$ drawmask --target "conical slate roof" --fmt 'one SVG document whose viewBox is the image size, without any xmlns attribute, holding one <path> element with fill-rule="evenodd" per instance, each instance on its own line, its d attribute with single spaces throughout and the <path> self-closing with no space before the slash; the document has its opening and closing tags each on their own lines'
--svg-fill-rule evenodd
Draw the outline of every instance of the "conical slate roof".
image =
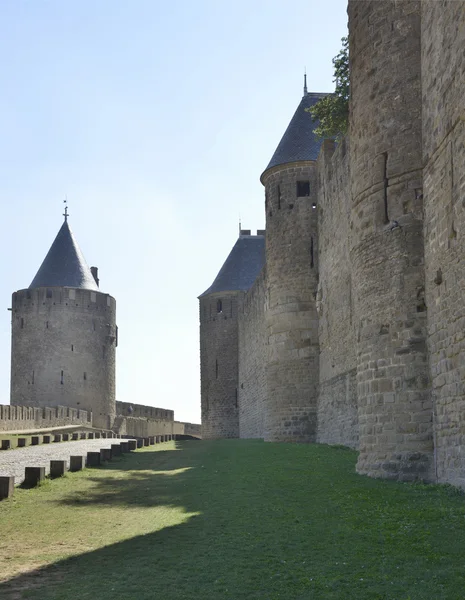
<svg viewBox="0 0 465 600">
<path fill-rule="evenodd" d="M 279 144 L 276 149 L 265 171 L 275 166 L 298 161 L 303 161 L 316 160 L 322 143 L 322 139 L 317 137 L 313 132 L 318 125 L 318 122 L 314 122 L 310 114 L 304 110 L 309 108 L 321 99 L 327 96 L 327 93 L 305 93 Z"/>
<path fill-rule="evenodd" d="M 46 287 L 69 287 L 100 291 L 69 226 L 67 220 L 65 220 L 41 266 L 29 287 L 29 288 Z"/>
<path fill-rule="evenodd" d="M 253 284 L 264 264 L 265 260 L 265 237 L 261 235 L 254 236 L 241 234 L 212 284 L 199 298 L 216 292 L 235 291 L 247 291 Z"/>
</svg>

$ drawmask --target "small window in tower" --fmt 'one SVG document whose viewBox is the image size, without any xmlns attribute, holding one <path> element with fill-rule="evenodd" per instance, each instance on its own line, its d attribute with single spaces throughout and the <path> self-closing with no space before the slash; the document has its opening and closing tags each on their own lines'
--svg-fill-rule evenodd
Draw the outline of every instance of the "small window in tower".
<svg viewBox="0 0 465 600">
<path fill-rule="evenodd" d="M 83 379 L 86 380 L 87 380 L 87 374 L 85 371 L 83 374 Z"/>
<path fill-rule="evenodd" d="M 218 300 L 217 303 L 217 312 L 220 313 L 222 312 L 222 300 Z"/>
<path fill-rule="evenodd" d="M 48 298 L 52 298 L 53 296 L 52 291 L 51 289 L 47 289 L 46 292 L 46 297 Z"/>
<path fill-rule="evenodd" d="M 281 200 L 282 198 L 280 185 L 278 185 L 277 188 L 277 195 L 278 205 L 278 209 L 281 209 Z"/>
<path fill-rule="evenodd" d="M 308 197 L 310 194 L 310 182 L 308 181 L 297 181 L 297 197 Z"/>
<path fill-rule="evenodd" d="M 25 328 L 24 327 L 24 318 L 21 318 L 20 325 L 21 329 Z"/>
<path fill-rule="evenodd" d="M 49 323 L 50 322 L 46 321 L 46 326 L 47 330 L 49 327 Z"/>
<path fill-rule="evenodd" d="M 219 369 L 218 364 L 218 360 L 216 360 L 215 368 L 216 372 L 216 377 L 218 380 L 218 373 Z"/>
<path fill-rule="evenodd" d="M 35 373 L 33 369 L 32 374 L 32 384 L 34 384 L 35 377 Z"/>
<path fill-rule="evenodd" d="M 62 369 L 61 374 L 61 378 L 60 382 L 63 386 L 64 382 L 64 372 Z"/>
<path fill-rule="evenodd" d="M 313 202 L 312 205 L 312 209 L 315 210 L 317 205 L 316 206 L 316 202 Z"/>
<path fill-rule="evenodd" d="M 71 350 L 73 353 L 74 349 L 74 345 L 71 345 Z"/>
</svg>

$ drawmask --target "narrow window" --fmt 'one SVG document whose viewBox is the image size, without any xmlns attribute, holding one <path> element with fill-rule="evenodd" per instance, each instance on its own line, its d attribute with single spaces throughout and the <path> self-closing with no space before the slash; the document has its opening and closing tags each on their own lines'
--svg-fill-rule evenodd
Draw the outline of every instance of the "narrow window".
<svg viewBox="0 0 465 600">
<path fill-rule="evenodd" d="M 118 345 L 118 326 L 115 326 L 115 347 L 119 346 Z"/>
<path fill-rule="evenodd" d="M 281 209 L 281 189 L 279 184 L 277 187 L 277 193 L 278 205 L 278 209 Z"/>
<path fill-rule="evenodd" d="M 62 369 L 61 374 L 61 378 L 60 382 L 63 386 L 64 382 L 64 372 Z"/>
<path fill-rule="evenodd" d="M 52 298 L 52 291 L 51 289 L 47 289 L 46 292 L 46 298 Z"/>
<path fill-rule="evenodd" d="M 307 181 L 297 181 L 297 197 L 308 197 L 310 194 L 310 183 L 307 179 Z"/>
<path fill-rule="evenodd" d="M 231 299 L 230 308 L 230 315 L 232 319 L 233 316 L 233 303 Z"/>
<path fill-rule="evenodd" d="M 385 223 L 389 223 L 388 204 L 388 185 L 387 168 L 388 154 L 386 151 L 383 155 L 384 159 L 384 173 L 383 177 L 384 189 L 384 215 Z"/>
<path fill-rule="evenodd" d="M 21 321 L 20 324 L 22 330 L 24 327 L 24 318 L 21 318 Z"/>
<path fill-rule="evenodd" d="M 237 410 L 238 407 L 238 390 L 236 387 L 235 392 L 235 406 Z"/>
<path fill-rule="evenodd" d="M 74 351 L 74 345 L 71 345 L 71 351 Z"/>
<path fill-rule="evenodd" d="M 35 374 L 34 369 L 32 372 L 32 384 L 34 384 Z"/>
<path fill-rule="evenodd" d="M 316 206 L 316 202 L 313 202 L 312 205 L 312 209 L 315 210 L 317 205 Z"/>
<path fill-rule="evenodd" d="M 86 380 L 87 380 L 87 374 L 85 371 L 83 374 L 83 379 Z"/>
<path fill-rule="evenodd" d="M 216 372 L 216 379 L 218 379 L 218 370 L 219 372 L 218 364 L 218 360 L 216 360 L 215 368 Z"/>
<path fill-rule="evenodd" d="M 49 327 L 49 323 L 50 322 L 46 321 L 46 326 L 47 330 Z"/>
<path fill-rule="evenodd" d="M 93 329 L 95 332 L 96 328 L 96 323 L 94 319 L 93 321 Z"/>
<path fill-rule="evenodd" d="M 217 303 L 217 312 L 220 313 L 222 312 L 222 300 L 218 300 Z"/>
<path fill-rule="evenodd" d="M 314 244 L 313 237 L 311 237 L 310 246 L 311 263 L 310 264 L 311 268 L 315 267 L 314 266 Z"/>
</svg>

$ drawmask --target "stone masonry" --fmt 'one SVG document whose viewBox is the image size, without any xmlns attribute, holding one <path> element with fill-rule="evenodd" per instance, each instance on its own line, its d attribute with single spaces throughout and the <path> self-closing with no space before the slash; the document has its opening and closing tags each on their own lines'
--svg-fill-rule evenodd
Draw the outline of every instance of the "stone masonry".
<svg viewBox="0 0 465 600">
<path fill-rule="evenodd" d="M 261 179 L 265 187 L 266 248 L 264 265 L 257 262 L 255 278 L 237 291 L 238 314 L 234 332 L 204 329 L 201 338 L 202 389 L 213 390 L 210 354 L 219 347 L 223 355 L 238 357 L 237 371 L 230 371 L 229 387 L 239 390 L 237 412 L 223 413 L 222 429 L 240 437 L 261 437 L 268 441 L 304 441 L 346 445 L 359 450 L 357 472 L 371 476 L 408 481 L 417 479 L 452 483 L 465 488 L 465 0 L 348 0 L 351 99 L 348 136 L 338 142 L 316 139 L 310 117 L 304 110 L 325 95 L 309 93 L 305 81 L 304 96 Z M 209 395 L 209 411 L 218 411 L 225 396 L 214 392 Z M 203 427 L 208 432 L 209 420 L 203 412 Z"/>
</svg>

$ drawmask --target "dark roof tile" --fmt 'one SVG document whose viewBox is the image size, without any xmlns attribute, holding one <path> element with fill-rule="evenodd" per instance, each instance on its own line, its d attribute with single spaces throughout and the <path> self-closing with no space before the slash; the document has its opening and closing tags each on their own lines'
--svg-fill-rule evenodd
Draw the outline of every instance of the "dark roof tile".
<svg viewBox="0 0 465 600">
<path fill-rule="evenodd" d="M 65 220 L 42 264 L 29 287 L 29 288 L 44 287 L 69 287 L 100 291 L 69 226 L 67 221 Z"/>
<path fill-rule="evenodd" d="M 241 235 L 235 244 L 228 257 L 219 272 L 213 283 L 199 298 L 216 292 L 235 291 L 247 291 L 253 284 L 264 264 L 265 260 L 265 237 L 261 235 L 254 236 L 250 235 Z"/>
<path fill-rule="evenodd" d="M 314 122 L 310 114 L 304 111 L 329 94 L 323 93 L 308 93 L 303 96 L 301 101 L 281 140 L 276 149 L 265 171 L 275 166 L 293 162 L 302 161 L 316 160 L 322 143 L 322 139 L 317 137 L 313 132 L 318 125 L 318 122 Z"/>
</svg>

